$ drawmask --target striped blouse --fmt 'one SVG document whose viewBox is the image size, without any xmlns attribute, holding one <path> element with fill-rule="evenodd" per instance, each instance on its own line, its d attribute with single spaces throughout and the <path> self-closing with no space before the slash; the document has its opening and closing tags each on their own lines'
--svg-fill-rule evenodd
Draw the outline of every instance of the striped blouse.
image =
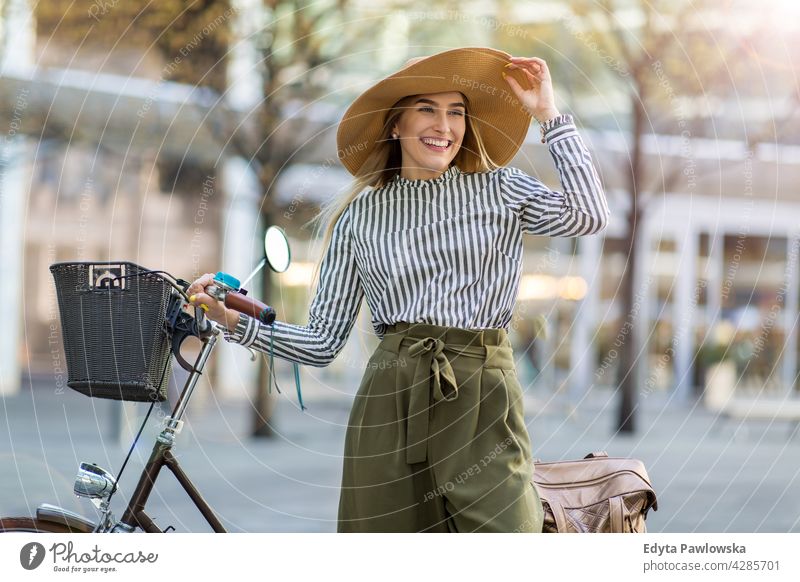
<svg viewBox="0 0 800 582">
<path fill-rule="evenodd" d="M 607 226 L 609 212 L 602 186 L 590 156 L 570 116 L 565 114 L 546 127 L 544 137 L 557 169 L 563 192 L 551 190 L 537 179 L 511 166 L 480 173 L 463 173 L 454 165 L 436 179 L 410 180 L 397 176 L 382 188 L 362 190 L 338 218 L 320 267 L 319 285 L 311 302 L 307 326 L 275 321 L 274 329 L 242 314 L 235 329 L 224 333 L 225 339 L 268 353 L 271 333 L 276 357 L 302 364 L 324 367 L 334 360 L 349 338 L 363 299 L 367 299 L 375 332 L 380 339 L 388 326 L 401 320 L 464 328 L 509 328 L 522 270 L 523 234 L 557 237 L 573 237 L 597 233 Z"/>
</svg>

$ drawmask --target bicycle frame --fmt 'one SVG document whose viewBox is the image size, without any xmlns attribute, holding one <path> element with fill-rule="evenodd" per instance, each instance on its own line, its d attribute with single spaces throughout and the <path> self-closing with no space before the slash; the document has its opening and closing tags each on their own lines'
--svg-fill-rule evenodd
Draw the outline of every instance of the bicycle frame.
<svg viewBox="0 0 800 582">
<path fill-rule="evenodd" d="M 202 340 L 203 345 L 172 413 L 166 420 L 166 426 L 158 436 L 150 457 L 140 477 L 138 484 L 120 521 L 113 525 L 112 532 L 132 532 L 137 526 L 147 533 L 159 533 L 163 532 L 145 512 L 147 502 L 162 468 L 166 467 L 170 470 L 206 520 L 215 532 L 222 533 L 227 532 L 210 507 L 186 474 L 181 468 L 177 459 L 171 452 L 176 434 L 180 432 L 183 423 L 182 419 L 199 378 L 220 334 L 219 328 L 215 324 L 211 335 Z"/>
</svg>

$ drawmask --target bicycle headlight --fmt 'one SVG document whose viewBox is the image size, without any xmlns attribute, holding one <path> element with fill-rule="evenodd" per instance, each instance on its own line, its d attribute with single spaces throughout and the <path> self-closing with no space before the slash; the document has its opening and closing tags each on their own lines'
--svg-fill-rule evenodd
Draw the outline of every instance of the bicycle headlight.
<svg viewBox="0 0 800 582">
<path fill-rule="evenodd" d="M 115 479 L 110 473 L 96 465 L 89 463 L 81 463 L 74 485 L 74 492 L 77 496 L 93 499 L 103 499 L 107 498 L 115 491 L 117 483 Z"/>
</svg>

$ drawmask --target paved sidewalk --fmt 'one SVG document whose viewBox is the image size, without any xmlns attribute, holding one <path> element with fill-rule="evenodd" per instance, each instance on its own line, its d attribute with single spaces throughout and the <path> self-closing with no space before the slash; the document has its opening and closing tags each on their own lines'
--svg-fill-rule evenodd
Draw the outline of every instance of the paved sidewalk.
<svg viewBox="0 0 800 582">
<path fill-rule="evenodd" d="M 568 415 L 565 402 L 536 389 L 526 396 L 527 419 L 536 456 L 546 460 L 578 458 L 594 450 L 607 450 L 611 456 L 633 456 L 644 460 L 659 497 L 660 511 L 650 514 L 647 523 L 650 531 L 681 532 L 800 532 L 800 434 L 787 439 L 793 427 L 788 422 L 724 422 L 713 428 L 714 417 L 699 407 L 670 403 L 667 394 L 653 394 L 640 402 L 639 431 L 635 436 L 612 435 L 616 401 L 608 389 L 593 392 Z M 192 409 L 175 448 L 182 465 L 231 532 L 335 532 L 343 439 L 351 399 L 303 379 L 307 412 L 297 410 L 293 385 L 287 378 L 277 411 L 278 436 L 265 442 L 246 438 L 252 415 L 247 402 L 219 404 L 209 397 Z M 92 461 L 116 473 L 128 449 L 108 438 L 109 414 L 116 402 L 89 399 L 71 390 L 56 394 L 51 386 L 34 382 L 34 387 L 0 401 L 0 515 L 31 513 L 40 502 L 53 502 L 93 518 L 92 504 L 72 495 L 72 484 L 79 461 Z M 180 531 L 208 531 L 208 527 L 169 473 L 161 478 L 151 499 L 150 514 L 162 528 L 172 524 Z M 132 492 L 138 472 L 148 456 L 159 425 L 151 420 L 125 472 L 114 505 L 119 516 L 126 495 Z M 127 409 L 141 418 L 147 405 L 127 405 Z"/>
</svg>

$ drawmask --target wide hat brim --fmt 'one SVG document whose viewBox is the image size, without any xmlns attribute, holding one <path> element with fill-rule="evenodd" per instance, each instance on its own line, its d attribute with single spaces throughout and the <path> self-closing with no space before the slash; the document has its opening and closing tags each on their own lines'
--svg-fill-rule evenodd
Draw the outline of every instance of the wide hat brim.
<svg viewBox="0 0 800 582">
<path fill-rule="evenodd" d="M 361 94 L 346 111 L 337 130 L 337 154 L 341 162 L 350 173 L 355 175 L 372 150 L 377 140 L 386 137 L 381 135 L 386 116 L 393 105 L 402 98 L 410 95 L 457 91 L 468 98 L 468 114 L 477 125 L 489 157 L 499 165 L 506 165 L 520 149 L 529 129 L 532 117 L 521 104 L 502 75 L 504 71 L 515 79 L 525 89 L 531 85 L 518 69 L 503 69 L 510 61 L 510 55 L 504 51 L 481 47 L 448 50 L 416 61 L 380 81 Z"/>
</svg>

